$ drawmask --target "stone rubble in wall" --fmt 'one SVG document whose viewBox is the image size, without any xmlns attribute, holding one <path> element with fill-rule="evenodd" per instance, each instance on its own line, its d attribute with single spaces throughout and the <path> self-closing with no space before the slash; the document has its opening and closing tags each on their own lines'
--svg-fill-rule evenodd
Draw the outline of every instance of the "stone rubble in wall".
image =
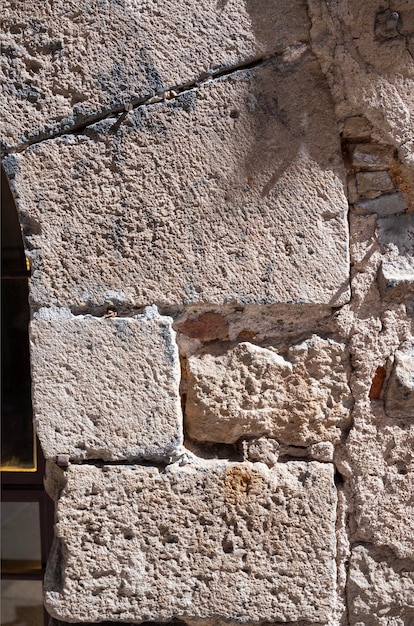
<svg viewBox="0 0 414 626">
<path fill-rule="evenodd" d="M 341 292 L 334 307 L 323 277 L 306 303 L 292 302 L 276 286 L 276 301 L 226 301 L 229 282 L 217 275 L 222 295 L 199 300 L 195 290 L 180 304 L 180 289 L 157 311 L 135 315 L 145 298 L 122 294 L 118 286 L 96 297 L 90 315 L 72 315 L 82 310 L 84 293 L 52 271 L 50 283 L 32 290 L 33 303 L 41 307 L 32 323 L 34 394 L 39 433 L 48 459 L 47 489 L 56 502 L 56 540 L 46 579 L 46 603 L 55 621 L 178 622 L 192 626 L 221 626 L 232 623 L 302 626 L 410 626 L 414 621 L 414 437 L 413 216 L 412 157 L 408 100 L 399 71 L 413 49 L 414 13 L 407 2 L 392 0 L 388 9 L 373 0 L 331 4 L 308 0 L 312 46 L 330 83 L 342 136 L 350 206 L 351 292 Z M 125 118 L 125 152 L 119 139 L 114 152 L 102 126 L 81 138 L 58 140 L 21 153 L 16 159 L 33 180 L 41 179 L 35 194 L 22 178 L 15 184 L 29 236 L 58 269 L 64 256 L 72 274 L 79 267 L 68 251 L 81 213 L 72 189 L 45 191 L 50 183 L 49 170 L 63 156 L 86 186 L 92 178 L 81 163 L 93 154 L 106 195 L 93 183 L 88 192 L 98 198 L 89 207 L 93 215 L 120 200 L 109 195 L 115 159 L 122 163 L 135 141 L 151 146 L 156 131 L 173 112 L 164 101 L 158 113 L 149 112 L 153 126 L 146 141 L 144 128 L 128 138 L 131 115 Z M 279 39 L 286 46 L 286 24 L 297 9 L 296 34 L 309 38 L 303 2 L 292 2 L 281 11 Z M 245 37 L 245 12 L 237 36 L 236 62 L 257 51 L 255 37 Z M 318 170 L 317 184 L 343 204 L 340 177 L 329 179 Z M 373 71 L 389 63 L 395 76 L 370 92 Z M 191 191 L 203 207 L 217 206 L 217 188 Z M 221 141 L 229 135 L 218 114 L 211 124 Z M 289 178 L 300 175 L 293 167 L 278 193 L 292 199 Z M 125 309 L 118 318 L 96 312 L 121 303 Z M 58 468 L 52 459 L 62 453 L 69 455 L 68 469 Z M 311 186 L 314 163 L 302 177 L 302 193 Z M 114 257 L 96 273 L 114 277 Z M 30 113 L 37 124 L 51 114 L 41 108 Z M 92 224 L 85 241 L 99 240 L 99 225 Z M 128 170 L 131 186 L 141 161 L 136 157 Z M 71 110 L 65 99 L 52 105 L 64 116 Z M 238 97 L 240 92 L 216 84 L 214 90 Z M 300 264 L 304 257 L 289 253 L 283 262 Z M 82 115 L 96 105 L 89 90 Z M 19 126 L 7 121 L 8 134 L 17 137 Z M 238 194 L 230 185 L 224 207 Z M 217 36 L 210 45 L 219 50 L 224 40 Z M 98 98 L 98 108 L 106 106 L 104 89 Z M 55 203 L 60 201 L 66 209 L 56 216 Z M 36 206 L 30 217 L 23 212 L 31 203 Z M 362 41 L 368 54 L 352 48 Z M 378 91 L 384 95 L 385 106 L 378 105 Z M 244 113 L 233 122 L 245 124 Z M 41 242 L 40 225 L 48 231 Z M 215 101 L 220 112 L 225 98 Z M 291 422 L 288 406 L 296 408 Z M 48 250 L 50 239 L 59 250 Z M 214 203 L 204 203 L 209 192 Z M 183 67 L 171 65 L 177 75 Z"/>
</svg>

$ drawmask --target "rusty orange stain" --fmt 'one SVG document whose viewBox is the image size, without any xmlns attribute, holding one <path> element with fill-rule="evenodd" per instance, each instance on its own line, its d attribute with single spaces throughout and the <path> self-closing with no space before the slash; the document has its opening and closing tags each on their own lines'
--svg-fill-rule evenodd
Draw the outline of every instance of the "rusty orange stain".
<svg viewBox="0 0 414 626">
<path fill-rule="evenodd" d="M 373 378 L 369 393 L 369 399 L 379 399 L 381 395 L 382 388 L 385 380 L 386 375 L 386 371 L 383 366 L 379 366 L 376 370 Z"/>
</svg>

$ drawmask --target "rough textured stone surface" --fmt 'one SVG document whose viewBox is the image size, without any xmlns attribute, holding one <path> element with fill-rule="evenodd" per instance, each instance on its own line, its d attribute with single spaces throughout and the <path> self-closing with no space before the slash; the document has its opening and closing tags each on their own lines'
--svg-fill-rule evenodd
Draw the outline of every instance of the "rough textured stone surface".
<svg viewBox="0 0 414 626">
<path fill-rule="evenodd" d="M 358 200 L 354 205 L 353 209 L 356 214 L 366 215 L 372 213 L 376 213 L 381 217 L 385 217 L 397 213 L 401 213 L 407 209 L 407 206 L 401 193 L 394 193 L 385 195 L 375 198 Z"/>
<path fill-rule="evenodd" d="M 399 558 L 414 558 L 414 458 L 412 453 L 414 442 L 414 426 L 406 423 L 397 424 L 395 420 L 388 419 L 383 415 L 379 403 L 374 410 L 374 416 L 367 415 L 361 427 L 352 429 L 347 442 L 348 458 L 352 473 L 352 520 L 351 524 L 352 536 L 355 541 L 368 542 L 378 547 L 390 548 Z"/>
<path fill-rule="evenodd" d="M 34 305 L 92 306 L 115 301 L 140 306 L 153 303 L 171 305 L 195 302 L 220 303 L 235 301 L 241 303 L 299 302 L 339 304 L 349 299 L 346 212 L 342 160 L 329 96 L 318 62 L 303 45 L 260 66 L 212 81 L 173 100 L 134 110 L 114 135 L 111 121 L 102 122 L 79 136 L 67 136 L 38 144 L 5 160 L 9 173 L 16 173 L 13 184 L 33 266 L 31 296 Z"/>
<path fill-rule="evenodd" d="M 385 394 L 385 409 L 388 416 L 399 418 L 414 418 L 414 344 L 407 342 L 394 354 L 394 362 L 392 370 Z"/>
<path fill-rule="evenodd" d="M 369 546 L 360 545 L 353 548 L 350 563 L 350 574 L 348 588 L 350 626 L 409 626 L 414 623 L 414 570 L 413 563 L 407 560 L 397 559 L 391 555 L 385 555 L 378 550 Z"/>
<path fill-rule="evenodd" d="M 195 5 L 190 0 L 181 0 L 162 5 L 153 2 L 104 0 L 58 0 L 47 2 L 5 0 L 3 7 L 3 69 L 0 77 L 3 83 L 2 138 L 6 145 L 12 145 L 73 127 L 88 120 L 91 116 L 122 107 L 125 102 L 135 101 L 198 79 L 205 72 L 238 64 L 307 40 L 309 36 L 309 22 L 305 0 L 296 0 L 287 5 L 281 2 L 269 3 L 264 14 L 261 5 L 234 0 L 227 2 L 203 0 Z"/>
<path fill-rule="evenodd" d="M 356 174 L 356 182 L 358 191 L 361 196 L 368 197 L 375 197 L 383 193 L 392 192 L 394 189 L 393 181 L 387 171 L 379 171 L 377 172 L 360 172 Z"/>
<path fill-rule="evenodd" d="M 396 259 L 388 260 L 384 260 L 379 270 L 378 279 L 380 289 L 384 300 L 390 302 L 405 302 L 412 306 L 414 299 L 414 258 L 410 259 L 397 257 Z"/>
<path fill-rule="evenodd" d="M 107 620 L 128 621 L 164 621 L 174 618 L 231 618 L 240 621 L 303 621 L 329 623 L 335 602 L 335 516 L 336 496 L 332 467 L 315 462 L 289 462 L 272 469 L 260 464 L 234 464 L 212 462 L 202 465 L 170 466 L 164 474 L 150 467 L 113 467 L 73 466 L 65 473 L 65 486 L 49 477 L 49 491 L 61 494 L 57 503 L 57 532 L 58 548 L 50 565 L 46 585 L 46 606 L 52 616 L 65 621 L 99 621 L 104 615 Z"/>
<path fill-rule="evenodd" d="M 414 113 L 413 92 L 414 66 L 412 54 L 412 41 L 414 10 L 411 0 L 393 0 L 391 10 L 399 13 L 399 36 L 384 40 L 376 31 L 377 16 L 386 8 L 376 0 L 349 0 L 345 2 L 326 3 L 319 0 L 308 0 L 311 23 L 311 40 L 313 49 L 319 56 L 322 67 L 328 78 L 335 101 L 338 120 L 364 115 L 372 126 L 372 135 L 374 139 L 400 148 L 414 139 L 413 117 Z"/>
<path fill-rule="evenodd" d="M 405 214 L 403 215 L 391 216 L 382 218 L 378 220 L 378 235 L 379 241 L 383 249 L 386 250 L 391 247 L 397 250 L 401 255 L 414 256 L 414 214 Z"/>
<path fill-rule="evenodd" d="M 394 151 L 393 147 L 374 144 L 367 144 L 358 144 L 350 147 L 351 157 L 351 163 L 354 168 L 361 170 L 382 170 L 390 168 L 392 164 Z"/>
<path fill-rule="evenodd" d="M 372 131 L 372 124 L 363 116 L 354 116 L 347 118 L 344 122 L 342 135 L 344 139 L 348 139 L 357 140 L 361 141 L 370 139 Z"/>
<path fill-rule="evenodd" d="M 406 302 L 414 302 L 414 215 L 410 213 L 394 215 L 378 219 L 378 239 L 384 254 L 379 274 L 379 285 L 384 299 Z"/>
<path fill-rule="evenodd" d="M 305 446 L 321 441 L 339 442 L 343 428 L 349 424 L 352 401 L 348 381 L 350 372 L 349 357 L 345 345 L 313 336 L 312 338 L 290 348 L 285 357 L 277 353 L 275 349 L 261 347 L 244 342 L 225 350 L 219 348 L 205 349 L 188 359 L 188 391 L 186 407 L 186 431 L 190 437 L 198 440 L 232 443 L 243 437 L 264 435 L 274 437 L 283 443 L 299 446 Z"/>
<path fill-rule="evenodd" d="M 109 460 L 141 458 L 157 460 L 165 460 L 175 453 L 182 440 L 182 419 L 179 394 L 180 367 L 170 318 L 158 316 L 150 307 L 145 315 L 134 318 L 96 318 L 89 316 L 60 320 L 34 320 L 31 325 L 31 342 L 34 414 L 37 431 L 46 458 L 52 459 L 61 453 L 68 453 L 72 460 L 95 458 Z"/>
</svg>

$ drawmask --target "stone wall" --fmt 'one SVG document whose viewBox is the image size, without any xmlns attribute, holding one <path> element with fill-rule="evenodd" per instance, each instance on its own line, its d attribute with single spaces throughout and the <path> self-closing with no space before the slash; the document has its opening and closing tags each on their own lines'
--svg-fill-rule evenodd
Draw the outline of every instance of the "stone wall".
<svg viewBox="0 0 414 626">
<path fill-rule="evenodd" d="M 5 1 L 3 162 L 15 199 L 31 265 L 31 348 L 35 424 L 48 464 L 46 486 L 56 505 L 55 542 L 45 583 L 45 604 L 52 618 L 65 622 L 178 622 L 193 626 L 216 626 L 227 623 L 315 626 L 411 626 L 414 622 L 414 79 L 414 5 L 412 0 L 322 2 L 318 0 L 215 0 L 162 2 L 131 0 L 32 0 L 24 3 Z"/>
</svg>

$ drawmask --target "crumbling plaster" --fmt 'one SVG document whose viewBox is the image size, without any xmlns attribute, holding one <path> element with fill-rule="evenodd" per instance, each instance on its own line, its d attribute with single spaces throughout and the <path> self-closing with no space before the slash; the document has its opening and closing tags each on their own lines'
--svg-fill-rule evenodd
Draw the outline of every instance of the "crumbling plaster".
<svg viewBox="0 0 414 626">
<path fill-rule="evenodd" d="M 31 263 L 33 389 L 35 422 L 48 463 L 47 488 L 56 503 L 56 540 L 45 585 L 47 609 L 56 620 L 72 622 L 160 622 L 179 620 L 191 626 L 211 626 L 230 622 L 298 626 L 408 626 L 414 622 L 413 499 L 414 323 L 414 123 L 414 3 L 410 0 L 251 2 L 247 0 L 160 3 L 135 1 L 5 3 L 3 164 L 14 194 Z"/>
</svg>

